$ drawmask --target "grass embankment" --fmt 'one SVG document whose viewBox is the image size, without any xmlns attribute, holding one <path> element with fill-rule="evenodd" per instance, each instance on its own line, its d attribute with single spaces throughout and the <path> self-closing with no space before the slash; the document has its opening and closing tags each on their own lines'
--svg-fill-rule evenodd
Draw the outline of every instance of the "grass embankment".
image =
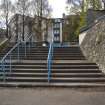
<svg viewBox="0 0 105 105">
<path fill-rule="evenodd" d="M 7 42 L 8 44 L 8 39 L 3 39 L 5 40 L 0 41 L 0 53 L 8 46 Z"/>
</svg>

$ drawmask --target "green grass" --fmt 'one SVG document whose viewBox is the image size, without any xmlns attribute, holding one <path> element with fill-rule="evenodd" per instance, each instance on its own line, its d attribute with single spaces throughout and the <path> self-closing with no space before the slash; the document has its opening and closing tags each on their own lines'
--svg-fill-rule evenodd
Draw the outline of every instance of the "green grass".
<svg viewBox="0 0 105 105">
<path fill-rule="evenodd" d="M 1 52 L 5 49 L 8 44 L 7 45 L 8 41 L 8 39 L 6 42 L 1 45 L 0 46 L 0 52 Z M 3 41 L 4 40 L 0 40 L 0 45 Z"/>
</svg>

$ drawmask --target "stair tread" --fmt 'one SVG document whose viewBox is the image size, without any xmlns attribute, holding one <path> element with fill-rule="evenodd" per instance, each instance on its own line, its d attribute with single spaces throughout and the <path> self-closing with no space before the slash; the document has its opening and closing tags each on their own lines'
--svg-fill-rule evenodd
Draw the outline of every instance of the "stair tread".
<svg viewBox="0 0 105 105">
<path fill-rule="evenodd" d="M 52 73 L 52 75 L 105 75 L 102 73 Z M 19 73 L 13 72 L 9 75 L 14 74 L 21 74 L 19 75 L 23 74 L 34 75 L 34 74 L 39 75 L 46 75 L 44 74 L 48 75 L 48 73 L 47 72 L 43 73 L 27 73 L 29 72 L 21 73 L 22 72 Z M 9 74 L 7 71 L 6 74 Z"/>
<path fill-rule="evenodd" d="M 52 67 L 87 67 L 85 66 L 92 67 L 99 67 L 96 65 L 52 65 Z M 10 66 L 22 66 L 26 67 L 26 66 L 30 67 L 34 67 L 41 66 L 39 67 L 44 66 L 48 67 L 47 66 L 47 65 L 36 64 L 35 66 L 35 64 L 31 65 L 32 64 L 26 65 L 28 64 L 24 65 L 26 64 L 14 64 Z M 9 65 L 4 65 L 7 66 Z M 1 64 L 0 66 L 1 68 Z"/>
<path fill-rule="evenodd" d="M 85 78 L 75 77 L 64 78 L 63 76 L 62 78 L 56 77 L 52 77 L 51 80 L 105 80 L 105 77 L 97 78 L 99 77 L 94 78 L 90 77 Z M 49 78 L 45 77 L 6 77 L 6 79 L 17 79 L 21 80 L 22 79 L 27 79 L 25 80 L 30 79 L 35 79 L 33 80 L 42 79 L 46 79 L 47 80 Z"/>
<path fill-rule="evenodd" d="M 41 61 L 37 62 L 39 61 L 36 62 L 32 61 L 34 62 L 28 61 L 21 61 L 20 63 L 14 62 L 12 62 L 12 65 L 46 65 L 47 63 L 47 61 Z M 75 65 L 79 66 L 77 65 L 82 66 L 82 65 L 85 66 L 98 66 L 94 63 L 56 63 L 56 62 L 51 65 L 61 66 L 59 65 L 64 66 L 69 66 L 67 65 L 71 66 Z M 7 64 L 7 65 L 11 63 L 8 63 L 8 60 L 6 64 Z"/>
<path fill-rule="evenodd" d="M 52 69 L 52 71 L 100 71 L 102 70 L 96 69 L 63 69 L 59 68 L 61 69 Z M 11 70 L 14 70 L 12 71 L 17 70 L 31 70 L 29 71 L 33 70 L 46 71 L 48 70 L 44 68 L 36 69 L 38 68 L 35 69 L 34 67 L 33 69 L 31 68 L 16 68 Z M 7 70 L 9 69 L 4 69 Z"/>
<path fill-rule="evenodd" d="M 27 84 L 25 85 L 30 84 L 36 85 L 34 84 L 45 85 L 68 85 L 73 86 L 74 84 L 74 86 L 78 85 L 82 85 L 80 86 L 85 85 L 91 86 L 94 85 L 98 86 L 102 85 L 100 86 L 105 86 L 105 83 L 53 83 L 49 82 L 51 83 L 45 82 L 47 83 L 39 82 L 40 83 L 36 82 L 38 83 L 33 82 L 35 83 L 31 82 L 0 82 L 0 84 Z"/>
<path fill-rule="evenodd" d="M 105 77 L 105 75 L 101 73 L 53 73 L 52 72 L 51 77 L 56 78 L 54 77 L 62 78 L 60 77 L 67 78 L 75 78 L 73 77 L 77 78 L 75 77 L 84 78 L 90 77 L 94 78 L 98 77 L 99 78 Z M 13 72 L 10 74 L 11 73 L 6 73 L 6 77 L 15 77 L 13 76 L 18 77 L 34 77 L 32 76 L 37 77 L 35 76 L 39 77 L 43 77 L 41 76 L 45 77 L 46 76 L 47 78 L 48 74 L 47 72 L 42 73 L 38 72 L 36 73 L 32 73 L 24 72 L 26 73 L 22 72 L 21 73 L 19 72 L 20 73 Z M 1 77 L 3 74 L 0 74 Z"/>
</svg>

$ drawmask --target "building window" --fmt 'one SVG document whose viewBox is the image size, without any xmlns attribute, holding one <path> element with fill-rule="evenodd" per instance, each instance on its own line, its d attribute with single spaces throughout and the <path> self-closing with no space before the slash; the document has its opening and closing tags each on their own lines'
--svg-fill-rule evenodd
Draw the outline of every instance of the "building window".
<svg viewBox="0 0 105 105">
<path fill-rule="evenodd" d="M 54 28 L 57 28 L 57 24 L 54 24 Z"/>
<path fill-rule="evenodd" d="M 54 30 L 54 34 L 56 34 L 56 30 Z"/>
<path fill-rule="evenodd" d="M 54 34 L 60 34 L 60 30 L 54 30 Z"/>
<path fill-rule="evenodd" d="M 57 34 L 60 34 L 60 32 L 61 31 L 57 30 Z"/>
<path fill-rule="evenodd" d="M 54 28 L 60 28 L 60 24 L 59 23 L 55 23 L 57 24 L 54 24 Z"/>
<path fill-rule="evenodd" d="M 60 26 L 60 24 L 56 24 L 56 28 L 59 28 Z"/>
<path fill-rule="evenodd" d="M 55 22 L 61 22 L 60 19 L 55 19 Z"/>
<path fill-rule="evenodd" d="M 59 36 L 55 36 L 54 39 L 54 41 L 59 41 Z"/>
</svg>

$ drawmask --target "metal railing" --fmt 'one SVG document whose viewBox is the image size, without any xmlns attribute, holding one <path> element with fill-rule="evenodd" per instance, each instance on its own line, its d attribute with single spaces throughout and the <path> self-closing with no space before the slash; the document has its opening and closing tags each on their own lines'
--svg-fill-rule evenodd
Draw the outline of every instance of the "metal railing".
<svg viewBox="0 0 105 105">
<path fill-rule="evenodd" d="M 94 20 L 91 24 L 84 26 L 80 29 L 80 33 L 84 32 L 90 29 L 94 26 L 99 22 L 103 20 L 105 20 L 105 15 L 103 15 L 99 17 Z"/>
<path fill-rule="evenodd" d="M 25 41 L 21 41 L 17 42 L 9 52 L 3 57 L 1 61 L 1 65 L 0 69 L 3 74 L 2 77 L 3 75 L 3 79 L 4 83 L 6 79 L 6 74 L 7 70 L 6 72 L 7 69 L 10 73 L 11 75 L 12 69 L 12 57 L 13 55 L 11 54 L 15 53 L 13 52 L 17 50 L 17 54 L 16 52 L 18 61 L 19 62 L 21 58 L 20 55 L 21 51 L 20 47 L 22 47 L 24 48 L 24 56 L 28 55 L 27 54 L 27 41 L 29 44 L 29 49 L 30 51 L 31 43 L 30 42 L 32 38 L 32 35 L 30 35 Z M 23 46 L 21 46 L 21 45 L 22 45 Z"/>
<path fill-rule="evenodd" d="M 53 51 L 54 47 L 53 49 L 53 43 L 50 43 L 48 56 L 47 60 L 47 64 L 48 74 L 48 82 L 50 82 L 51 78 L 51 71 L 52 61 L 53 55 Z"/>
</svg>

